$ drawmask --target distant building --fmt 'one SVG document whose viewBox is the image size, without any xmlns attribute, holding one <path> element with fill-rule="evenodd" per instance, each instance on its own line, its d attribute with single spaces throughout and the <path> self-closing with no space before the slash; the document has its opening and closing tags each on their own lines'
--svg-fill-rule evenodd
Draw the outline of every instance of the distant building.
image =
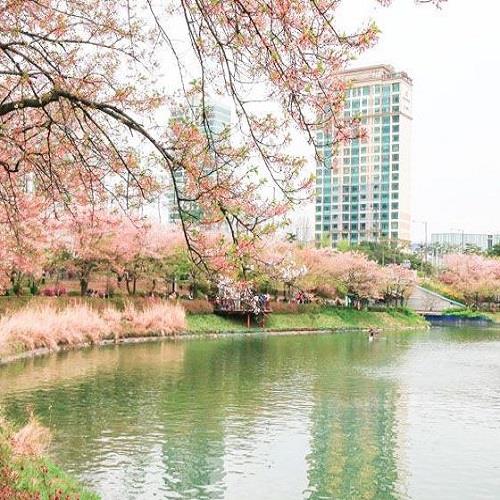
<svg viewBox="0 0 500 500">
<path fill-rule="evenodd" d="M 207 115 L 207 122 L 206 131 L 202 126 L 201 114 L 202 108 L 201 102 L 198 101 L 190 105 L 189 116 L 184 112 L 173 111 L 172 115 L 172 119 L 185 120 L 190 123 L 196 123 L 203 132 L 208 134 L 215 140 L 225 129 L 231 125 L 231 112 L 230 108 L 220 103 L 215 103 L 208 100 L 204 111 Z M 168 217 L 169 223 L 174 223 L 179 222 L 180 218 L 177 201 L 176 194 L 172 185 L 168 191 Z M 176 184 L 179 190 L 183 190 L 185 186 L 185 175 L 184 171 L 180 170 L 175 173 Z"/>
<path fill-rule="evenodd" d="M 335 130 L 318 131 L 317 138 L 319 143 L 323 142 L 324 161 L 316 166 L 315 240 L 329 239 L 334 247 L 342 239 L 354 244 L 364 241 L 377 241 L 381 239 L 410 241 L 410 153 L 412 81 L 406 73 L 396 72 L 392 66 L 379 65 L 346 71 L 342 74 L 351 84 L 346 96 L 344 111 L 344 117 L 359 116 L 363 125 L 368 131 L 367 141 L 355 140 L 345 144 L 337 153 L 328 145 Z"/>
<path fill-rule="evenodd" d="M 444 247 L 452 247 L 458 250 L 465 250 L 471 247 L 477 247 L 484 251 L 488 251 L 495 245 L 500 243 L 500 234 L 473 234 L 458 232 L 454 232 L 452 233 L 437 233 L 431 234 L 431 244 L 436 245 L 441 245 Z"/>
</svg>

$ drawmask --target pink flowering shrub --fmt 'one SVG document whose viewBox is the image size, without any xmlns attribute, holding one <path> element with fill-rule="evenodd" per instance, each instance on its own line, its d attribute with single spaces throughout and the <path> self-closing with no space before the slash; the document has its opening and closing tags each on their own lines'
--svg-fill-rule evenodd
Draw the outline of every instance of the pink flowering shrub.
<svg viewBox="0 0 500 500">
<path fill-rule="evenodd" d="M 65 287 L 56 285 L 53 288 L 49 287 L 42 290 L 42 295 L 49 297 L 59 297 L 65 295 L 66 295 L 67 292 Z"/>
</svg>

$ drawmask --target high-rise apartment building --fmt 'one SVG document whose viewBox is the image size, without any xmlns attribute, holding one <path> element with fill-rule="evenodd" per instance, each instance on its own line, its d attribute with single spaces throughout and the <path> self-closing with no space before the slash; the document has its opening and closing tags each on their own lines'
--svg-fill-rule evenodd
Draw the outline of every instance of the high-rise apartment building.
<svg viewBox="0 0 500 500">
<path fill-rule="evenodd" d="M 205 108 L 205 112 L 207 116 L 206 128 L 201 126 L 201 116 L 202 106 L 201 102 L 197 102 L 191 105 L 191 111 L 193 116 L 186 116 L 175 111 L 173 112 L 172 117 L 175 119 L 186 120 L 192 123 L 197 123 L 201 131 L 208 134 L 216 141 L 218 136 L 223 133 L 225 129 L 231 125 L 231 109 L 225 105 L 208 101 Z M 168 191 L 168 198 L 169 214 L 168 219 L 170 223 L 174 223 L 179 222 L 180 218 L 176 196 L 173 187 Z M 183 190 L 185 186 L 185 175 L 183 171 L 179 171 L 175 173 L 176 182 L 178 189 Z M 197 211 L 194 205 L 190 210 Z"/>
<path fill-rule="evenodd" d="M 353 244 L 365 241 L 377 241 L 385 239 L 410 241 L 410 153 L 412 81 L 406 73 L 395 71 L 393 67 L 386 65 L 379 65 L 346 71 L 342 75 L 349 83 L 343 111 L 345 117 L 359 117 L 368 134 L 367 139 L 357 139 L 343 145 L 336 151 L 332 151 L 331 140 L 336 130 L 322 130 L 317 133 L 318 142 L 323 145 L 323 161 L 316 166 L 315 241 L 329 240 L 335 247 L 341 239 Z"/>
</svg>

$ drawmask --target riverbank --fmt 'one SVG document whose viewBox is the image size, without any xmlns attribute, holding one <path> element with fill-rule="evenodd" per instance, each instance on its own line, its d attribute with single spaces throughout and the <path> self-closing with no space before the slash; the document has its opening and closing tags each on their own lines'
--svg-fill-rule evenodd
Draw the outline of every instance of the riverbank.
<svg viewBox="0 0 500 500">
<path fill-rule="evenodd" d="M 24 428 L 17 429 L 0 417 L 0 499 L 62 499 L 97 500 L 99 496 L 86 490 L 75 480 L 42 455 L 42 450 L 48 443 L 48 431 L 41 426 L 32 418 Z"/>
<path fill-rule="evenodd" d="M 425 328 L 428 324 L 422 317 L 408 310 L 366 311 L 328 307 L 303 306 L 296 312 L 278 312 L 270 314 L 266 319 L 264 328 L 258 328 L 254 327 L 248 328 L 240 321 L 211 314 L 187 314 L 186 319 L 189 333 L 196 334 L 230 332 L 249 332 L 262 331 L 270 333 L 284 331 L 292 332 L 301 330 L 316 331 L 363 330 L 373 328 L 388 330 L 392 329 Z"/>
<path fill-rule="evenodd" d="M 444 315 L 448 318 L 454 318 L 462 320 L 474 320 L 490 322 L 494 324 L 500 324 L 500 312 L 495 313 L 482 311 L 476 311 L 469 309 L 460 309 L 454 308 L 443 312 Z"/>
<path fill-rule="evenodd" d="M 57 351 L 118 343 L 141 342 L 163 338 L 184 339 L 208 336 L 224 336 L 232 334 L 298 334 L 370 329 L 395 330 L 425 328 L 428 324 L 423 318 L 408 310 L 363 311 L 314 305 L 286 305 L 281 307 L 281 311 L 267 315 L 264 328 L 254 324 L 247 328 L 245 320 L 223 317 L 208 312 L 187 313 L 178 305 L 161 302 L 154 302 L 140 308 L 128 306 L 122 311 L 113 308 L 108 304 L 104 307 L 93 307 L 81 304 L 54 306 L 28 306 L 5 314 L 0 319 L 0 365 L 29 357 L 45 355 Z"/>
</svg>

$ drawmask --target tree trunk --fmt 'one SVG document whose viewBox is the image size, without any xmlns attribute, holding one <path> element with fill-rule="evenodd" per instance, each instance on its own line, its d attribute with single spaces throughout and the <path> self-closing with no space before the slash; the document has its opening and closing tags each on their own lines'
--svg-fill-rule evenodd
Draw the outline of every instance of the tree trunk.
<svg viewBox="0 0 500 500">
<path fill-rule="evenodd" d="M 89 283 L 87 278 L 86 277 L 82 277 L 80 280 L 80 292 L 81 296 L 85 296 L 87 292 Z"/>
</svg>

